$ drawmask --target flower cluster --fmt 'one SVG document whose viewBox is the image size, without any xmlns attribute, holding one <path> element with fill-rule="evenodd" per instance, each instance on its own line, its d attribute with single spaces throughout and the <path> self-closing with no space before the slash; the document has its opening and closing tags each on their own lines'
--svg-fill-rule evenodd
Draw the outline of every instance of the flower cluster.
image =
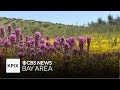
<svg viewBox="0 0 120 90">
<path fill-rule="evenodd" d="M 91 43 L 91 38 L 89 35 L 87 38 L 80 36 L 78 39 L 78 40 L 74 37 L 70 37 L 66 38 L 63 36 L 56 38 L 52 41 L 54 42 L 52 44 L 49 37 L 48 34 L 46 39 L 42 36 L 41 32 L 35 32 L 33 36 L 26 35 L 26 37 L 22 37 L 22 32 L 21 28 L 16 28 L 16 29 L 12 31 L 12 26 L 10 25 L 8 25 L 8 38 L 9 36 L 8 40 L 5 36 L 5 27 L 3 26 L 0 27 L 1 36 L 0 37 L 0 47 L 7 47 L 5 48 L 11 47 L 15 48 L 17 53 L 17 56 L 22 59 L 23 58 L 26 56 L 35 57 L 35 58 L 39 56 L 45 57 L 51 53 L 55 53 L 59 52 L 64 54 L 67 57 L 73 54 L 74 55 L 78 55 L 79 52 L 83 52 L 84 44 L 86 43 L 86 39 L 87 41 L 88 47 L 87 47 L 89 51 L 90 41 Z M 77 42 L 79 42 L 79 49 L 77 46 Z"/>
</svg>

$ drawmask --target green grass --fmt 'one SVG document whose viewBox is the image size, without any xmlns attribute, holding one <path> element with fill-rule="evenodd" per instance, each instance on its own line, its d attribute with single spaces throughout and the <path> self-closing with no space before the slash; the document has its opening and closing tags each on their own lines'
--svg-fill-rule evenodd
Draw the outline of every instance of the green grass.
<svg viewBox="0 0 120 90">
<path fill-rule="evenodd" d="M 29 35 L 33 35 L 36 31 L 40 31 L 41 32 L 43 36 L 45 36 L 49 35 L 49 37 L 60 36 L 64 36 L 66 37 L 73 36 L 77 37 L 81 35 L 81 36 L 88 35 L 93 35 L 91 36 L 98 34 L 98 36 L 103 36 L 109 38 L 117 36 L 120 37 L 120 26 L 116 25 L 111 25 L 107 24 L 103 25 L 95 25 L 87 27 L 79 26 L 67 25 L 61 24 L 57 24 L 49 22 L 45 22 L 39 21 L 29 20 L 15 19 L 5 18 L 1 17 L 0 20 L 0 26 L 4 25 L 6 28 L 7 30 L 7 26 L 8 24 L 12 24 L 13 26 L 13 31 L 15 26 L 22 28 L 22 31 L 24 35 L 29 34 Z"/>
</svg>

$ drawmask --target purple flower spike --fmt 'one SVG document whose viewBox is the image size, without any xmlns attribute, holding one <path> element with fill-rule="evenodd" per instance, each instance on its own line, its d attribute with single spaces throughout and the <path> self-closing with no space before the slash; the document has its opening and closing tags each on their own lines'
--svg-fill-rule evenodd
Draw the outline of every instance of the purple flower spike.
<svg viewBox="0 0 120 90">
<path fill-rule="evenodd" d="M 43 37 L 40 41 L 41 44 L 44 44 L 45 42 L 44 38 Z"/>
<path fill-rule="evenodd" d="M 68 42 L 71 47 L 75 44 L 76 40 L 75 37 L 70 37 L 65 41 Z"/>
<path fill-rule="evenodd" d="M 62 36 L 61 38 L 61 42 L 62 44 L 65 40 L 64 36 Z"/>
<path fill-rule="evenodd" d="M 30 40 L 32 45 L 33 44 L 35 43 L 35 40 L 33 39 Z"/>
<path fill-rule="evenodd" d="M 87 38 L 87 51 L 89 55 L 89 53 L 90 49 L 89 51 L 90 47 L 91 37 L 89 35 Z"/>
<path fill-rule="evenodd" d="M 89 45 L 91 41 L 91 37 L 89 35 L 87 38 L 87 42 Z"/>
<path fill-rule="evenodd" d="M 84 45 L 84 44 L 86 41 L 87 40 L 83 37 L 81 35 L 78 39 L 79 43 L 83 45 Z"/>
<path fill-rule="evenodd" d="M 5 32 L 5 27 L 3 26 L 0 27 L 1 32 Z"/>
<path fill-rule="evenodd" d="M 49 41 L 47 43 L 46 41 L 46 46 L 49 47 L 51 46 L 49 45 L 51 45 Z"/>
<path fill-rule="evenodd" d="M 68 42 L 65 42 L 64 45 L 64 47 L 66 50 L 71 48 L 70 47 L 70 46 Z"/>
<path fill-rule="evenodd" d="M 24 53 L 22 52 L 20 52 L 16 55 L 21 59 L 24 57 Z"/>
<path fill-rule="evenodd" d="M 40 40 L 41 34 L 40 32 L 35 32 L 34 36 L 35 40 L 35 50 L 37 50 L 38 46 Z"/>
<path fill-rule="evenodd" d="M 30 53 L 35 53 L 35 49 L 34 48 L 30 48 Z"/>
<path fill-rule="evenodd" d="M 80 53 L 79 53 L 81 57 L 83 55 L 84 43 L 85 45 L 86 39 L 84 37 L 80 36 L 78 39 L 80 49 Z"/>
<path fill-rule="evenodd" d="M 27 41 L 27 46 L 30 47 L 31 45 L 31 40 Z"/>
<path fill-rule="evenodd" d="M 8 28 L 8 30 L 11 30 L 12 27 L 9 23 Z"/>
<path fill-rule="evenodd" d="M 35 48 L 30 48 L 30 54 L 31 56 L 35 56 L 36 55 L 35 50 Z"/>
<path fill-rule="evenodd" d="M 20 52 L 24 52 L 24 50 L 23 46 L 18 46 L 18 51 Z"/>
<path fill-rule="evenodd" d="M 60 44 L 61 42 L 61 38 L 57 38 L 57 39 L 59 42 Z"/>
<path fill-rule="evenodd" d="M 38 52 L 38 54 L 42 55 L 43 54 L 43 50 L 39 49 Z"/>
<path fill-rule="evenodd" d="M 9 36 L 11 33 L 12 27 L 9 23 L 8 28 Z"/>
<path fill-rule="evenodd" d="M 1 26 L 0 29 L 1 36 L 0 37 L 2 37 L 2 39 L 5 35 L 5 27 L 3 26 Z"/>
<path fill-rule="evenodd" d="M 19 43 L 19 46 L 23 47 L 24 45 L 24 43 L 22 39 Z"/>
<path fill-rule="evenodd" d="M 49 48 L 50 51 L 53 52 L 55 51 L 55 48 L 52 44 Z"/>
<path fill-rule="evenodd" d="M 60 44 L 58 40 L 55 40 L 54 42 L 54 46 L 59 45 Z"/>
<path fill-rule="evenodd" d="M 41 44 L 40 43 L 39 48 L 42 50 L 46 49 L 46 44 Z"/>
<path fill-rule="evenodd" d="M 21 32 L 21 28 L 16 28 L 15 31 L 16 35 L 19 35 Z"/>
<path fill-rule="evenodd" d="M 79 51 L 79 49 L 75 48 L 72 50 L 74 51 L 74 55 L 76 55 Z"/>
<path fill-rule="evenodd" d="M 75 43 L 76 41 L 75 37 L 71 37 L 70 40 L 72 43 Z"/>
<path fill-rule="evenodd" d="M 9 40 L 5 40 L 5 45 L 4 43 L 5 47 L 10 47 L 10 41 Z"/>
<path fill-rule="evenodd" d="M 35 38 L 39 38 L 41 35 L 41 33 L 39 32 L 35 32 Z"/>
<path fill-rule="evenodd" d="M 15 31 L 16 36 L 17 40 L 20 40 L 21 30 L 20 28 L 16 28 Z"/>
<path fill-rule="evenodd" d="M 59 52 L 60 50 L 60 45 L 56 45 L 55 47 Z"/>
<path fill-rule="evenodd" d="M 15 31 L 19 33 L 20 31 L 21 33 L 21 28 L 16 28 Z"/>
<path fill-rule="evenodd" d="M 10 40 L 13 45 L 16 41 L 16 35 L 15 34 L 11 34 L 10 36 Z"/>
</svg>

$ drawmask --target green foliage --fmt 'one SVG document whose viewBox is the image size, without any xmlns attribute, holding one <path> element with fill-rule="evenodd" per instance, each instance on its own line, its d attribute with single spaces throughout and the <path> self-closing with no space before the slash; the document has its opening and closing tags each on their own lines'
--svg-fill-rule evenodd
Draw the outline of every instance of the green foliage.
<svg viewBox="0 0 120 90">
<path fill-rule="evenodd" d="M 60 52 L 55 52 L 57 53 L 53 53 L 47 54 L 46 58 L 39 55 L 36 57 L 34 58 L 38 58 L 40 60 L 52 60 L 54 65 L 53 64 L 54 71 L 53 73 L 49 73 L 41 72 L 38 73 L 40 77 L 56 77 L 54 76 L 61 77 L 66 77 L 64 76 L 71 77 L 101 77 L 99 76 L 106 77 L 117 77 L 118 75 L 118 68 L 119 70 L 118 63 L 119 59 L 120 60 L 119 56 L 120 56 L 119 51 L 117 54 L 116 52 L 103 54 L 90 54 L 88 59 L 87 53 L 86 52 L 82 58 L 78 55 L 72 55 L 69 57 L 70 63 L 69 61 L 68 66 L 66 66 L 65 61 L 67 57 L 62 53 Z M 91 35 L 95 37 L 98 42 L 99 43 L 101 42 L 100 37 L 104 36 L 106 38 L 112 39 L 112 37 L 115 37 L 112 44 L 114 45 L 112 46 L 116 46 L 118 42 L 118 38 L 120 37 L 120 27 L 119 25 L 114 23 L 108 22 L 103 21 L 100 17 L 98 20 L 98 22 L 92 22 L 87 26 L 79 26 L 59 24 L 57 22 L 56 24 L 48 22 L 43 22 L 31 20 L 26 20 L 12 18 L 14 19 L 11 19 L 7 18 L 3 17 L 5 18 L 0 18 L 0 26 L 5 25 L 6 28 L 8 23 L 10 23 L 13 27 L 11 28 L 15 29 L 16 27 L 20 27 L 22 30 L 23 36 L 30 35 L 35 35 L 33 34 L 37 31 L 40 31 L 43 36 L 45 36 L 49 35 L 49 37 L 56 37 L 63 36 L 67 37 L 74 36 L 77 38 L 80 36 L 82 36 Z M 16 47 L 13 47 L 8 49 L 6 53 L 8 58 L 12 57 L 16 58 L 17 57 L 16 53 L 17 53 Z M 34 57 L 32 56 L 27 55 L 22 59 L 25 60 L 33 60 Z M 109 20 L 113 20 L 113 19 L 110 15 L 109 18 Z M 115 19 L 115 20 L 119 22 L 120 18 Z M 30 76 L 32 75 L 27 74 Z"/>
<path fill-rule="evenodd" d="M 0 26 L 4 25 L 6 28 L 8 24 L 11 24 L 13 26 L 13 30 L 16 28 L 14 27 L 18 27 L 22 28 L 22 32 L 24 35 L 29 34 L 34 34 L 34 32 L 39 31 L 41 32 L 43 36 L 49 35 L 49 37 L 51 37 L 58 36 L 59 33 L 59 36 L 65 36 L 66 37 L 73 36 L 77 37 L 81 35 L 94 35 L 95 33 L 99 35 L 104 35 L 102 36 L 108 35 L 105 37 L 109 38 L 111 37 L 118 36 L 119 38 L 120 34 L 120 28 L 119 24 L 117 24 L 120 22 L 120 17 L 115 18 L 115 19 L 113 17 L 109 15 L 108 18 L 108 20 L 113 20 L 114 19 L 114 21 L 118 22 L 118 23 L 110 24 L 110 22 L 109 21 L 107 22 L 103 20 L 101 19 L 103 18 L 98 18 L 98 22 L 92 22 L 87 25 L 89 26 L 85 26 L 69 25 L 65 25 L 60 23 L 56 23 L 55 25 L 55 23 L 47 22 L 38 21 L 30 20 L 25 20 L 13 18 L 13 19 L 8 18 L 4 17 L 0 17 Z"/>
</svg>

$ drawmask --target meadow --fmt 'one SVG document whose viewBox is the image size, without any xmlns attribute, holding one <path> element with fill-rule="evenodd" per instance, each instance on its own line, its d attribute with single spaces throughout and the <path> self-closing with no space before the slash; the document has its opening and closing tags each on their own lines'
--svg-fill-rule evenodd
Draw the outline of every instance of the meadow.
<svg viewBox="0 0 120 90">
<path fill-rule="evenodd" d="M 66 25 L 58 23 L 54 23 L 30 20 L 15 19 L 11 19 L 3 17 L 4 18 L 0 18 L 0 50 L 0 63 L 1 77 L 16 77 L 16 76 L 16 74 L 12 75 L 5 74 L 5 59 L 8 58 L 19 58 L 22 60 L 49 60 L 53 61 L 53 72 L 40 72 L 28 73 L 30 72 L 24 73 L 24 72 L 18 75 L 17 76 L 18 77 L 60 77 L 87 78 L 95 78 L 93 77 L 102 78 L 118 78 L 119 76 L 119 71 L 120 49 L 120 25 L 116 24 L 117 25 L 111 24 L 102 24 L 98 23 L 93 25 L 94 24 L 90 24 L 89 26 Z"/>
</svg>

